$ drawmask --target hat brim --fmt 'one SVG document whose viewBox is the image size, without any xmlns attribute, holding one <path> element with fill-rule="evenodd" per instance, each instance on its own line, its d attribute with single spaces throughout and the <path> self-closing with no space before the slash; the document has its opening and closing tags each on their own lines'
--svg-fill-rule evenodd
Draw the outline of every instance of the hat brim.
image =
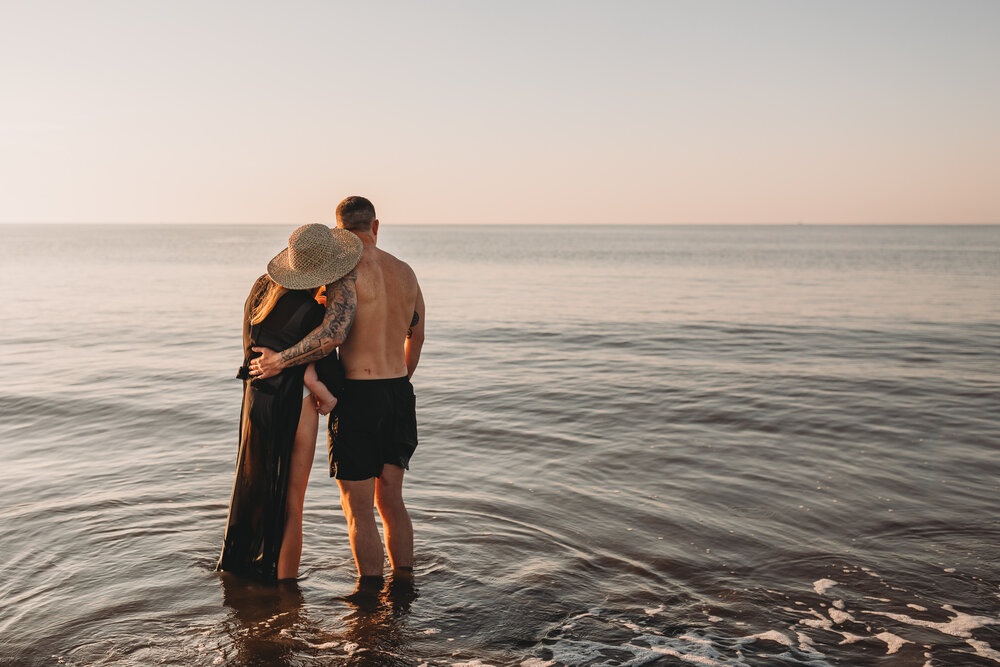
<svg viewBox="0 0 1000 667">
<path fill-rule="evenodd" d="M 294 269 L 290 264 L 288 247 L 281 251 L 268 263 L 267 273 L 276 283 L 288 289 L 312 289 L 335 282 L 351 272 L 358 263 L 363 253 L 364 246 L 360 238 L 351 232 L 338 228 L 331 229 L 336 245 L 336 251 L 326 263 L 312 270 L 304 271 Z"/>
</svg>

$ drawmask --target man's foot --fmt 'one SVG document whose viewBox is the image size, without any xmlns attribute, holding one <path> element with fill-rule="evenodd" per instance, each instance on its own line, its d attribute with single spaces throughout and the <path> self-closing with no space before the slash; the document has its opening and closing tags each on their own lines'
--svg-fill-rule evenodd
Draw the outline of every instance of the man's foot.
<svg viewBox="0 0 1000 667">
<path fill-rule="evenodd" d="M 329 414 L 334 408 L 337 404 L 338 400 L 336 397 L 332 397 L 330 401 L 323 401 L 317 400 L 317 410 L 319 414 L 324 416 Z"/>
</svg>

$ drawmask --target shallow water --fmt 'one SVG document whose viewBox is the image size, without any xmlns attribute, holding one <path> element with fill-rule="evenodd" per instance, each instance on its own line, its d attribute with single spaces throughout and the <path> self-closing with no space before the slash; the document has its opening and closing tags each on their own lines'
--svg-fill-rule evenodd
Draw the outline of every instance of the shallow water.
<svg viewBox="0 0 1000 667">
<path fill-rule="evenodd" d="M 428 302 L 428 338 L 415 383 L 421 442 L 407 477 L 406 496 L 416 528 L 417 580 L 358 592 L 335 484 L 326 477 L 322 438 L 306 502 L 304 577 L 298 587 L 268 588 L 221 577 L 212 570 L 221 542 L 233 470 L 239 409 L 240 317 L 247 290 L 291 230 L 291 226 L 0 226 L 3 243 L 0 348 L 0 537 L 0 664 L 521 665 L 986 665 L 1000 663 L 1000 568 L 997 563 L 1000 410 L 1000 227 L 394 227 L 388 222 L 379 244 L 411 262 Z"/>
</svg>

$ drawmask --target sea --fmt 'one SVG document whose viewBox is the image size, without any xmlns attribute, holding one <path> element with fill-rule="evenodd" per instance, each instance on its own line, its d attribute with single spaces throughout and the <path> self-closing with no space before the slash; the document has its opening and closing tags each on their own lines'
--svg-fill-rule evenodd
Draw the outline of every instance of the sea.
<svg viewBox="0 0 1000 667">
<path fill-rule="evenodd" d="M 420 441 L 403 492 L 415 526 L 415 577 L 358 587 L 336 484 L 327 474 L 325 429 L 321 429 L 306 499 L 302 575 L 297 585 L 266 586 L 215 573 L 234 474 L 241 395 L 241 315 L 247 292 L 296 225 L 5 225 L 0 235 L 0 665 L 368 665 L 547 667 L 613 665 L 881 665 L 1000 665 L 1000 226 L 417 226 L 383 221 L 378 242 L 414 267 L 425 295 L 427 339 L 415 378 Z"/>
</svg>

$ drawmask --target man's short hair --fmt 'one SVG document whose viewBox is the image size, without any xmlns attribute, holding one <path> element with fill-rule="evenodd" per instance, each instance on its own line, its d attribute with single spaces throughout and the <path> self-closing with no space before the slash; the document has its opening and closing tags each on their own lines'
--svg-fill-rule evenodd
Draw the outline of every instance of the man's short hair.
<svg viewBox="0 0 1000 667">
<path fill-rule="evenodd" d="M 370 231 L 372 224 L 376 218 L 374 206 L 368 199 L 358 196 L 351 196 L 341 201 L 336 210 L 336 217 L 341 227 L 350 231 Z"/>
</svg>

